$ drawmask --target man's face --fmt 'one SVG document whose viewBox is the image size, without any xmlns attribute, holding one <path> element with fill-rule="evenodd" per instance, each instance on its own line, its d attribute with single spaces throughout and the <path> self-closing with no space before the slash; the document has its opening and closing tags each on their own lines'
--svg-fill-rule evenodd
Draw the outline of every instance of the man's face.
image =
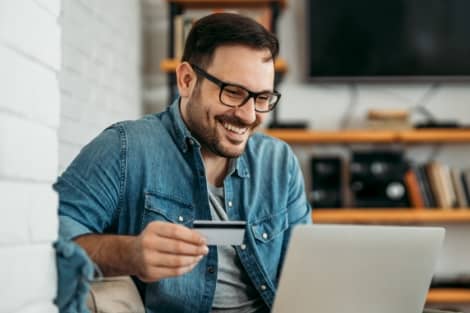
<svg viewBox="0 0 470 313">
<path fill-rule="evenodd" d="M 183 114 L 188 127 L 207 152 L 227 158 L 237 157 L 243 153 L 247 142 L 254 130 L 258 126 L 265 120 L 267 113 L 259 113 L 254 111 L 254 99 L 250 98 L 243 106 L 235 108 L 228 107 L 220 102 L 219 98 L 220 88 L 212 82 L 199 76 L 197 85 L 189 99 Z M 273 90 L 274 74 L 273 60 L 269 60 L 270 54 L 269 50 L 256 50 L 246 47 L 238 46 L 223 46 L 216 49 L 213 60 L 209 67 L 205 69 L 208 73 L 225 82 L 240 85 L 254 92 Z"/>
</svg>

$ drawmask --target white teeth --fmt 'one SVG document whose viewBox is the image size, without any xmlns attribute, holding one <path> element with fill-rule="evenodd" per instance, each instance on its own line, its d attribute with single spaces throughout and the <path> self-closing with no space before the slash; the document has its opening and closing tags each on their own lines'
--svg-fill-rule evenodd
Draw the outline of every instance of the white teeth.
<svg viewBox="0 0 470 313">
<path fill-rule="evenodd" d="M 233 125 L 227 123 L 223 123 L 224 128 L 225 128 L 233 132 L 235 132 L 239 134 L 244 134 L 246 132 L 247 128 L 240 128 Z"/>
</svg>

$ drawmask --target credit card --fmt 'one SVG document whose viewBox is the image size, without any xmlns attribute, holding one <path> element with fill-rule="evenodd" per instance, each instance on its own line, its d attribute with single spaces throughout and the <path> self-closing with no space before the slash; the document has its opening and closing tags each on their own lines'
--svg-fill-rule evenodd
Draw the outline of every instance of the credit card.
<svg viewBox="0 0 470 313">
<path fill-rule="evenodd" d="M 200 220 L 196 220 L 193 224 L 193 228 L 200 233 L 206 238 L 208 245 L 241 245 L 243 242 L 246 225 L 246 221 L 222 221 Z"/>
</svg>

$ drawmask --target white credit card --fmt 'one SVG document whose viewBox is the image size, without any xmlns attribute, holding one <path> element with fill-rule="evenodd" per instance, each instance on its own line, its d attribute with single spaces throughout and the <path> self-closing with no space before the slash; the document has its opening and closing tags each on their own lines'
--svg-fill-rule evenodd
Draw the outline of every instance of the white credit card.
<svg viewBox="0 0 470 313">
<path fill-rule="evenodd" d="M 193 228 L 198 232 L 202 234 L 206 239 L 208 245 L 241 245 L 243 242 L 245 231 L 246 225 L 246 221 L 222 221 L 200 220 L 196 220 L 193 224 Z"/>
</svg>

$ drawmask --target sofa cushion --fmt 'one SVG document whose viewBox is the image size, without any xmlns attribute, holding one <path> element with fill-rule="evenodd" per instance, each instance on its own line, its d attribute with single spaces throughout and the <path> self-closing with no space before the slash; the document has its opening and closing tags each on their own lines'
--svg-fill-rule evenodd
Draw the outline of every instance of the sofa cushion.
<svg viewBox="0 0 470 313">
<path fill-rule="evenodd" d="M 117 277 L 107 277 L 92 283 L 87 301 L 87 306 L 92 313 L 145 313 L 145 309 L 135 284 L 129 276 L 121 276 Z"/>
</svg>

